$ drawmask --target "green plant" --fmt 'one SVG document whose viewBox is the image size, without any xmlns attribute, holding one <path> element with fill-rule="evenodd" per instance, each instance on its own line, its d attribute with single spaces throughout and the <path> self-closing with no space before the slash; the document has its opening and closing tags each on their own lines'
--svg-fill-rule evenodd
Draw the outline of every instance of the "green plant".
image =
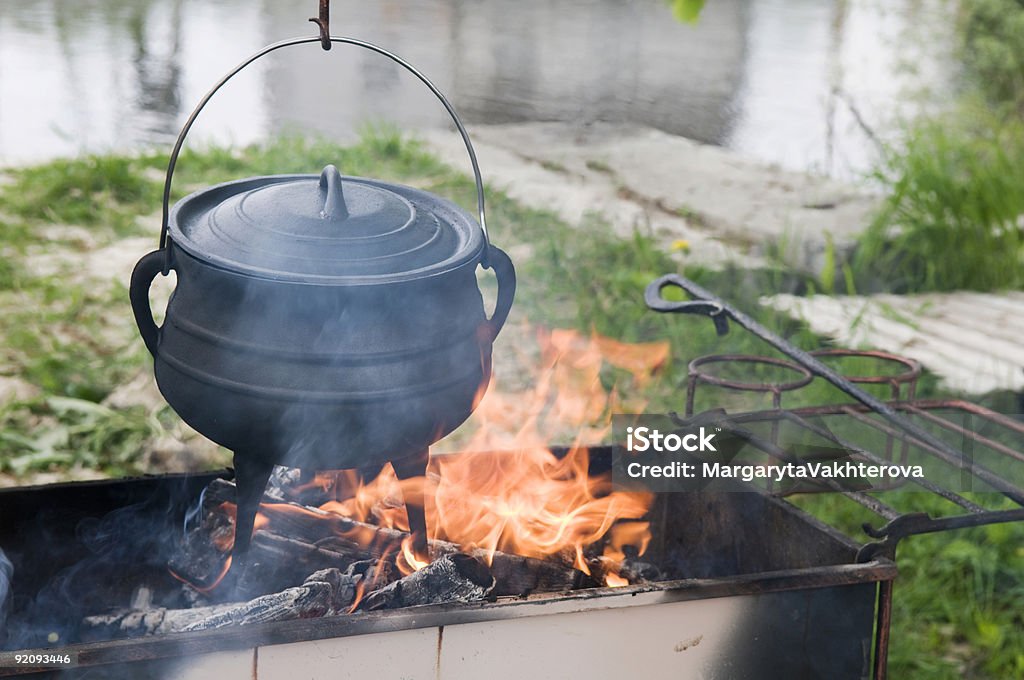
<svg viewBox="0 0 1024 680">
<path fill-rule="evenodd" d="M 960 21 L 962 35 L 964 59 L 973 76 L 972 80 L 982 91 L 989 102 L 1019 111 L 1024 101 L 1024 3 L 1020 0 L 963 0 Z"/>
<path fill-rule="evenodd" d="M 130 157 L 91 155 L 75 159 L 60 159 L 39 165 L 9 171 L 14 180 L 3 187 L 0 197 L 3 206 L 14 215 L 32 220 L 74 224 L 108 226 L 119 232 L 129 230 L 136 214 L 151 210 L 158 196 L 158 184 L 140 171 L 146 166 L 142 160 Z"/>
<path fill-rule="evenodd" d="M 696 23 L 705 4 L 705 0 L 666 0 L 670 6 L 673 14 L 676 19 L 685 23 Z"/>
<path fill-rule="evenodd" d="M 1024 285 L 1024 236 L 1019 218 L 1024 212 L 1024 123 L 1014 119 L 1003 121 L 978 106 L 964 107 L 951 114 L 915 123 L 900 151 L 890 152 L 878 177 L 890 190 L 879 213 L 859 242 L 852 265 L 857 288 L 864 291 L 890 290 L 897 292 L 964 289 L 983 290 L 1018 288 Z"/>
<path fill-rule="evenodd" d="M 160 430 L 159 423 L 140 409 L 112 409 L 87 400 L 53 396 L 36 402 L 9 404 L 0 411 L 0 445 L 5 453 L 0 458 L 0 468 L 20 476 L 29 472 L 73 465 L 103 469 L 112 475 L 141 472 L 135 465 L 147 440 Z"/>
</svg>

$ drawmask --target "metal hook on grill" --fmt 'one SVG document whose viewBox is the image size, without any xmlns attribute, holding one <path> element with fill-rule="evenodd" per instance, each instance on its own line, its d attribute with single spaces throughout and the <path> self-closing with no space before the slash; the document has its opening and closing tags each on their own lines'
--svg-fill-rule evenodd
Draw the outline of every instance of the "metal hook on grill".
<svg viewBox="0 0 1024 680">
<path fill-rule="evenodd" d="M 675 286 L 687 290 L 678 282 L 676 275 L 668 275 L 660 278 L 648 285 L 645 291 L 645 303 L 652 310 L 665 313 L 680 313 L 701 314 L 710 317 L 714 322 L 717 334 L 721 337 L 729 333 L 728 316 L 723 313 L 725 309 L 721 301 L 713 299 L 700 299 L 688 301 L 676 301 L 664 299 L 661 294 L 663 289 L 670 286 Z"/>
<path fill-rule="evenodd" d="M 330 0 L 319 0 L 319 17 L 310 17 L 309 21 L 315 23 L 319 28 L 319 32 L 322 49 L 326 51 L 331 50 L 332 44 L 330 37 L 329 21 L 330 9 Z"/>
</svg>

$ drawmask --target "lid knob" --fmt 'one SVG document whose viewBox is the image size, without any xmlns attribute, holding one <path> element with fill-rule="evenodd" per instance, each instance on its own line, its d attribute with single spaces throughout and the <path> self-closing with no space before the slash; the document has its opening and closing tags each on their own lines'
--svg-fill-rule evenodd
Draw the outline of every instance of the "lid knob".
<svg viewBox="0 0 1024 680">
<path fill-rule="evenodd" d="M 320 214 L 321 218 L 340 221 L 348 218 L 349 214 L 344 197 L 341 174 L 335 165 L 329 164 L 322 171 L 319 182 L 320 191 L 325 194 L 323 207 Z"/>
</svg>

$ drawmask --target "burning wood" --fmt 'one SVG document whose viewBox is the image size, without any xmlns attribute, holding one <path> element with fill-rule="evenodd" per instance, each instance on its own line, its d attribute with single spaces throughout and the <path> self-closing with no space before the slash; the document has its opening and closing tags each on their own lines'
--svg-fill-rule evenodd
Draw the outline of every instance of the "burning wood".
<svg viewBox="0 0 1024 680">
<path fill-rule="evenodd" d="M 426 478 L 399 479 L 389 465 L 368 482 L 351 470 L 320 473 L 307 483 L 279 488 L 280 497 L 308 504 L 320 493 L 319 509 L 350 519 L 388 529 L 408 530 L 404 498 L 423 494 L 429 536 L 462 546 L 465 551 L 482 550 L 488 557 L 498 551 L 540 560 L 567 561 L 583 574 L 589 571 L 585 550 L 602 543 L 618 522 L 645 517 L 652 498 L 650 494 L 615 491 L 609 473 L 591 473 L 587 446 L 600 443 L 609 431 L 612 412 L 641 412 L 643 404 L 625 404 L 602 388 L 601 372 L 609 365 L 631 374 L 635 383 L 642 383 L 668 359 L 668 344 L 627 345 L 596 336 L 589 338 L 574 331 L 559 330 L 539 333 L 543 356 L 528 389 L 517 393 L 489 389 L 475 411 L 476 432 L 466 446 L 472 453 L 432 456 Z M 631 532 L 630 543 L 641 554 L 650 536 L 645 523 L 640 531 Z M 575 444 L 561 456 L 552 452 L 548 442 L 568 439 Z"/>
<path fill-rule="evenodd" d="M 408 532 L 372 525 L 320 510 L 291 504 L 266 503 L 261 506 L 261 516 L 246 563 L 237 578 L 237 594 L 248 596 L 266 593 L 301 582 L 305 575 L 316 569 L 330 567 L 345 569 L 353 563 L 364 560 L 392 560 L 409 540 Z M 230 535 L 225 541 L 224 526 L 230 527 L 233 516 L 234 485 L 230 482 L 216 479 L 205 491 L 203 505 L 203 521 L 185 541 L 189 547 L 170 567 L 185 580 L 202 584 L 221 571 L 225 552 L 230 549 Z M 494 595 L 524 595 L 534 592 L 562 591 L 601 585 L 584 573 L 557 562 L 477 549 L 465 552 L 489 564 L 495 580 Z M 430 541 L 431 554 L 437 556 L 461 553 L 460 547 L 447 541 Z"/>
<path fill-rule="evenodd" d="M 654 565 L 631 558 L 626 558 L 621 561 L 613 560 L 602 555 L 588 560 L 592 575 L 597 581 L 614 587 L 632 584 L 658 581 L 663 578 L 661 570 Z"/>
<path fill-rule="evenodd" d="M 399 576 L 392 563 L 386 560 L 373 559 L 365 553 L 342 552 L 261 530 L 254 536 L 247 559 L 240 572 L 234 585 L 234 598 L 250 598 L 280 590 L 302 582 L 308 574 L 324 569 L 365 570 L 367 565 L 373 565 L 374 571 L 373 582 L 377 585 L 387 584 Z"/>
<path fill-rule="evenodd" d="M 83 639 L 107 639 L 111 637 L 130 637 L 177 632 L 207 630 L 228 626 L 317 617 L 340 613 L 347 610 L 355 598 L 358 584 L 365 576 L 351 571 L 343 573 L 336 569 L 325 569 L 313 573 L 299 586 L 288 588 L 280 592 L 261 596 L 245 602 L 172 610 L 162 608 L 121 610 L 111 614 L 86 617 L 82 623 Z"/>
<path fill-rule="evenodd" d="M 468 555 L 457 553 L 440 557 L 423 568 L 368 595 L 358 607 L 362 610 L 373 610 L 452 602 L 464 603 L 483 599 L 491 593 L 495 586 L 495 579 L 482 562 Z"/>
<path fill-rule="evenodd" d="M 130 608 L 84 618 L 81 628 L 83 640 L 139 636 L 214 629 L 229 626 L 335 615 L 350 612 L 357 606 L 366 611 L 452 602 L 465 603 L 484 599 L 492 593 L 496 582 L 488 567 L 478 560 L 463 553 L 443 555 L 425 567 L 397 581 L 391 581 L 389 563 L 384 561 L 353 563 L 345 573 L 336 568 L 321 569 L 308 576 L 301 585 L 287 588 L 279 592 L 261 595 L 247 601 L 181 609 L 151 608 Z M 300 543 L 274 536 L 271 545 L 288 546 Z M 360 599 L 367 590 L 370 595 Z"/>
</svg>

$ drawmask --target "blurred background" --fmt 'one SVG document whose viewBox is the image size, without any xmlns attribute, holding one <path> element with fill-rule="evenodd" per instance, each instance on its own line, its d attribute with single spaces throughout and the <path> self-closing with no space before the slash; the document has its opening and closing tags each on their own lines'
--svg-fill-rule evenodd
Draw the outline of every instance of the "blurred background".
<svg viewBox="0 0 1024 680">
<path fill-rule="evenodd" d="M 470 123 L 552 121 L 637 123 L 724 147 L 785 167 L 850 177 L 869 169 L 877 151 L 861 122 L 885 133 L 899 120 L 952 93 L 958 71 L 954 50 L 955 14 L 944 0 L 712 0 L 693 24 L 676 21 L 664 0 L 532 0 L 511 6 L 501 0 L 407 0 L 366 3 L 336 0 L 332 6 L 333 33 L 374 41 L 401 54 L 432 77 Z M 0 163 L 20 162 L 85 151 L 119 150 L 168 142 L 213 78 L 265 43 L 308 32 L 298 19 L 312 14 L 316 3 L 296 0 L 41 0 L 34 2 L 0 1 Z M 393 64 L 353 48 L 339 48 L 329 69 L 312 46 L 272 57 L 230 87 L 202 120 L 197 133 L 210 141 L 246 143 L 302 125 L 344 140 L 364 120 L 389 119 L 404 129 L 447 124 L 443 112 Z"/>
</svg>

